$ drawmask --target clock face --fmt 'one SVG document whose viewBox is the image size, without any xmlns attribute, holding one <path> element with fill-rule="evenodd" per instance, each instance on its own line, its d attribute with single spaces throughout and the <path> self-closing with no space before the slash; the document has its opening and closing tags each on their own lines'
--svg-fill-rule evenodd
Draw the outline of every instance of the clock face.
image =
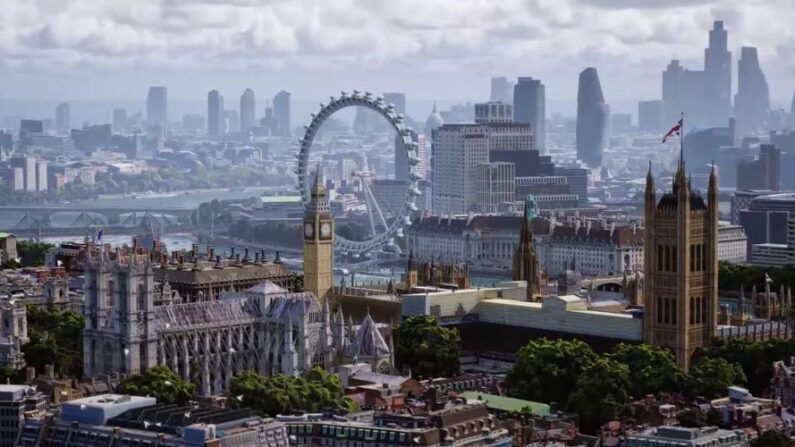
<svg viewBox="0 0 795 447">
<path fill-rule="evenodd" d="M 330 238 L 331 234 L 331 223 L 327 222 L 323 222 L 321 225 L 320 232 L 322 237 L 325 238 Z"/>
<path fill-rule="evenodd" d="M 310 222 L 306 222 L 304 225 L 304 234 L 306 238 L 312 238 L 314 233 L 314 225 Z"/>
</svg>

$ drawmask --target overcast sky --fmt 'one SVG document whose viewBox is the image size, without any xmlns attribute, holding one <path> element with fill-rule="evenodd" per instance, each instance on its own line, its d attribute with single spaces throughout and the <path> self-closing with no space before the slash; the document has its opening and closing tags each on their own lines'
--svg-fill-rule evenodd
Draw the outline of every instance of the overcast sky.
<svg viewBox="0 0 795 447">
<path fill-rule="evenodd" d="M 757 46 L 774 101 L 790 101 L 795 85 L 795 0 L 0 0 L 0 98 L 39 99 L 143 99 L 149 84 L 167 85 L 171 98 L 201 98 L 213 87 L 236 97 L 248 86 L 268 97 L 280 89 L 288 89 L 299 99 L 323 98 L 340 90 L 405 91 L 411 99 L 484 99 L 488 94 L 489 76 L 534 76 L 546 83 L 548 99 L 575 99 L 578 71 L 590 65 L 598 68 L 607 101 L 659 98 L 661 72 L 672 57 L 680 58 L 690 68 L 700 69 L 708 32 L 714 19 L 725 20 L 731 49 L 736 55 L 742 45 Z M 736 58 L 732 73 L 736 79 Z"/>
</svg>

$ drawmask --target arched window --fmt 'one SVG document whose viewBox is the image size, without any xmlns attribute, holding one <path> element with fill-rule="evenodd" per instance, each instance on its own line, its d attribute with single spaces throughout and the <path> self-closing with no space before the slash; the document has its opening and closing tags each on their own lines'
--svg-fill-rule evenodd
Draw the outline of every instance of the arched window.
<svg viewBox="0 0 795 447">
<path fill-rule="evenodd" d="M 678 268 L 677 263 L 677 246 L 672 246 L 672 267 L 671 272 L 676 272 Z"/>
<path fill-rule="evenodd" d="M 690 258 L 689 267 L 690 272 L 693 272 L 695 268 L 695 245 L 691 244 L 689 250 L 690 254 Z"/>
<path fill-rule="evenodd" d="M 657 323 L 660 324 L 663 322 L 663 298 L 661 297 L 657 297 L 657 313 L 656 311 L 657 317 Z"/>
<path fill-rule="evenodd" d="M 662 271 L 664 266 L 663 261 L 663 249 L 662 245 L 657 245 L 657 265 L 656 267 L 657 271 Z"/>
<path fill-rule="evenodd" d="M 670 271 L 671 265 L 670 250 L 670 246 L 666 245 L 664 249 L 665 257 L 665 264 L 664 271 Z"/>
<path fill-rule="evenodd" d="M 103 350 L 103 363 L 104 373 L 108 374 L 114 371 L 114 349 L 110 343 L 105 343 Z"/>
<path fill-rule="evenodd" d="M 677 302 L 675 298 L 671 298 L 671 305 L 672 309 L 671 314 L 671 324 L 676 325 L 677 323 Z"/>
<path fill-rule="evenodd" d="M 702 299 L 702 307 L 703 305 L 702 312 L 702 318 L 701 323 L 706 323 L 708 319 L 709 309 L 709 301 L 706 299 Z"/>
<path fill-rule="evenodd" d="M 147 300 L 146 291 L 144 284 L 139 284 L 137 291 L 137 311 L 146 310 L 146 304 Z M 171 298 L 169 297 L 161 297 L 164 299 Z"/>
<path fill-rule="evenodd" d="M 695 300 L 693 296 L 689 297 L 689 322 L 691 325 L 695 323 Z"/>
<path fill-rule="evenodd" d="M 114 281 L 110 280 L 112 281 L 109 281 L 107 287 L 105 307 L 108 308 L 112 308 L 114 304 L 115 293 L 116 293 Z"/>
<path fill-rule="evenodd" d="M 701 245 L 702 255 L 702 271 L 706 271 L 707 269 L 707 248 L 706 243 L 702 243 Z"/>
</svg>

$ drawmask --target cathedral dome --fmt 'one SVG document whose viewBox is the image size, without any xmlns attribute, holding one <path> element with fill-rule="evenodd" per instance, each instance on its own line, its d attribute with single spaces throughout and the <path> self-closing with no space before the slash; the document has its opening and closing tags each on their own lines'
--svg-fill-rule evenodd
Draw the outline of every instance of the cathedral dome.
<svg viewBox="0 0 795 447">
<path fill-rule="evenodd" d="M 430 135 L 434 129 L 435 130 L 443 125 L 444 121 L 442 117 L 437 110 L 436 102 L 434 102 L 432 111 L 428 117 L 425 124 L 425 130 L 428 135 Z"/>
</svg>

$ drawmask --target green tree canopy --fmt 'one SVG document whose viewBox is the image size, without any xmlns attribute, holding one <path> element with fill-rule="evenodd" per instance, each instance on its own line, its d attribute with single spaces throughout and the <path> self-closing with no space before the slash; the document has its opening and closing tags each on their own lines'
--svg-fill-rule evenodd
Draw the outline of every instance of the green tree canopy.
<svg viewBox="0 0 795 447">
<path fill-rule="evenodd" d="M 596 356 L 589 346 L 583 342 L 578 340 L 567 341 L 558 339 L 552 340 L 544 338 L 536 340 L 532 340 L 517 353 L 517 359 L 513 368 L 507 375 L 507 382 L 510 394 L 516 397 L 546 403 L 554 402 L 563 404 L 568 401 L 572 388 L 583 371 L 590 367 L 596 360 Z"/>
<path fill-rule="evenodd" d="M 83 350 L 82 333 L 84 326 L 84 319 L 82 315 L 69 311 L 43 310 L 35 306 L 27 306 L 26 311 L 27 317 L 29 342 L 22 347 L 26 362 L 41 372 L 46 364 L 52 364 L 59 373 L 78 377 L 82 375 L 83 359 Z"/>
<path fill-rule="evenodd" d="M 567 410 L 578 413 L 580 420 L 580 429 L 587 433 L 597 433 L 600 426 L 611 420 L 617 419 L 630 414 L 631 410 L 630 400 L 627 391 L 630 385 L 630 371 L 627 365 L 618 362 L 607 357 L 600 357 L 584 369 L 577 379 L 575 389 L 568 401 Z"/>
<path fill-rule="evenodd" d="M 348 412 L 358 410 L 357 404 L 343 395 L 342 387 L 337 375 L 328 373 L 320 368 L 314 368 L 301 377 L 293 377 L 282 375 L 267 377 L 250 370 L 243 371 L 234 376 L 229 387 L 230 405 L 234 408 L 251 408 L 262 415 L 273 416 L 301 411 L 306 412 L 316 412 L 327 409 L 340 410 Z"/>
<path fill-rule="evenodd" d="M 701 411 L 697 409 L 688 408 L 677 413 L 677 420 L 682 427 L 691 428 L 697 428 L 704 427 L 707 423 L 707 418 L 705 414 Z"/>
<path fill-rule="evenodd" d="M 736 363 L 732 363 L 722 358 L 705 357 L 701 357 L 691 366 L 690 371 L 684 382 L 684 390 L 687 395 L 691 397 L 701 396 L 709 399 L 719 397 L 725 395 L 729 386 L 736 385 L 742 385 L 746 383 L 746 377 L 740 365 Z"/>
<path fill-rule="evenodd" d="M 182 405 L 188 404 L 193 396 L 195 387 L 193 383 L 184 381 L 174 372 L 166 366 L 162 365 L 158 365 L 148 369 L 138 374 L 132 374 L 120 383 L 119 388 L 119 392 L 132 395 L 155 397 L 160 403 Z"/>
<path fill-rule="evenodd" d="M 32 267 L 44 265 L 46 252 L 54 246 L 44 242 L 31 242 L 22 240 L 17 242 L 17 251 L 22 267 Z"/>
<path fill-rule="evenodd" d="M 788 435 L 777 430 L 768 430 L 763 433 L 750 444 L 754 447 L 795 447 L 795 441 Z"/>
<path fill-rule="evenodd" d="M 431 315 L 410 317 L 394 329 L 394 339 L 396 362 L 399 368 L 409 367 L 414 376 L 427 378 L 436 377 L 449 377 L 458 373 L 460 368 L 461 343 L 457 330 L 440 326 L 436 318 Z"/>
<path fill-rule="evenodd" d="M 753 341 L 737 338 L 715 338 L 710 347 L 700 352 L 701 355 L 717 358 L 722 358 L 731 363 L 735 363 L 741 366 L 746 377 L 749 389 L 753 394 L 758 395 L 764 394 L 769 386 L 769 382 L 773 372 L 773 362 L 786 359 L 795 356 L 795 340 L 789 339 L 776 339 L 761 341 Z"/>
<path fill-rule="evenodd" d="M 684 377 L 683 371 L 677 366 L 672 352 L 666 348 L 645 344 L 631 344 L 621 343 L 614 348 L 610 356 L 614 360 L 628 366 L 632 380 L 629 385 L 629 395 L 637 399 L 649 394 L 657 395 L 664 392 L 671 392 L 677 390 Z"/>
</svg>

